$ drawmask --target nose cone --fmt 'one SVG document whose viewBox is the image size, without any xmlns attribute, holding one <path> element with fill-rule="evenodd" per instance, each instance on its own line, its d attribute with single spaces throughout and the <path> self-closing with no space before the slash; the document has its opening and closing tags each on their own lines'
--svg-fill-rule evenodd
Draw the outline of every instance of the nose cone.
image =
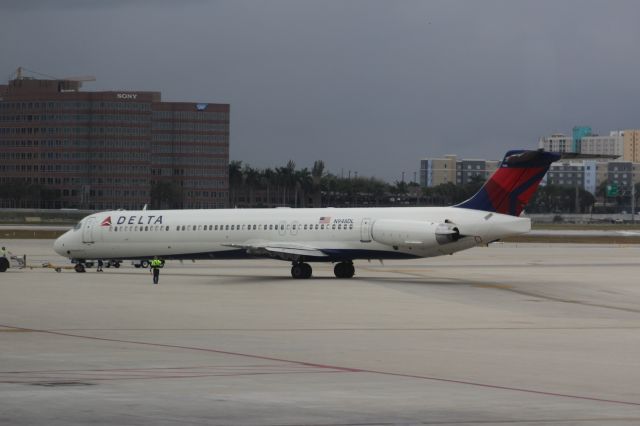
<svg viewBox="0 0 640 426">
<path fill-rule="evenodd" d="M 53 247 L 54 251 L 59 255 L 64 257 L 68 257 L 67 250 L 68 250 L 65 246 L 65 240 L 67 240 L 67 233 L 66 233 L 61 236 L 54 241 Z"/>
</svg>

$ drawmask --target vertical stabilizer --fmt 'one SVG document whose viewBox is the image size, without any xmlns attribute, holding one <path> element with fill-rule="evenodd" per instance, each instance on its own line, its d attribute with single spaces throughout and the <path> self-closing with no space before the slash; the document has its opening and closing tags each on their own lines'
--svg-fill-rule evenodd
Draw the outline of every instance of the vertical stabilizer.
<svg viewBox="0 0 640 426">
<path fill-rule="evenodd" d="M 552 163 L 560 159 L 560 154 L 538 150 L 534 151 L 520 150 L 513 150 L 506 153 L 499 167 L 477 193 L 469 199 L 455 206 L 456 207 L 487 211 L 519 216 L 522 211 L 537 189 L 542 179 Z"/>
</svg>

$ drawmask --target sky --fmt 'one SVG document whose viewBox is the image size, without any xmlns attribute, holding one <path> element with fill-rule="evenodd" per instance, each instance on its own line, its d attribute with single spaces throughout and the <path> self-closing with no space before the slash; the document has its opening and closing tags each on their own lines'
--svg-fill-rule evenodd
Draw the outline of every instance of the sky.
<svg viewBox="0 0 640 426">
<path fill-rule="evenodd" d="M 574 125 L 589 125 L 600 135 L 616 129 L 640 128 L 640 23 L 640 1 L 501 0 L 441 0 L 437 1 L 381 0 L 180 0 L 0 0 L 0 81 L 6 81 L 19 65 L 52 76 L 96 75 L 97 81 L 85 84 L 84 90 L 161 90 L 163 100 L 231 104 L 230 158 L 258 168 L 283 166 L 292 159 L 299 168 L 312 166 L 315 160 L 323 160 L 328 170 L 339 175 L 373 176 L 389 181 L 412 180 L 422 158 L 456 154 L 464 158 L 500 159 L 509 148 L 537 149 L 539 137 L 559 132 L 569 134 Z"/>
</svg>

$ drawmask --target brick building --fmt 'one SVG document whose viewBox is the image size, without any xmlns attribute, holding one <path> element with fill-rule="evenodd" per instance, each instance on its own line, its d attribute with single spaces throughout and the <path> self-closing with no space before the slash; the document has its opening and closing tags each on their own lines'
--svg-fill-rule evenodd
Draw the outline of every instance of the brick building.
<svg viewBox="0 0 640 426">
<path fill-rule="evenodd" d="M 220 208 L 228 205 L 229 104 L 162 102 L 160 92 L 124 91 L 107 91 L 97 92 L 81 91 L 78 81 L 17 78 L 0 87 L 0 207 L 73 208 L 102 209 L 138 209 L 145 205 L 168 208 Z"/>
</svg>

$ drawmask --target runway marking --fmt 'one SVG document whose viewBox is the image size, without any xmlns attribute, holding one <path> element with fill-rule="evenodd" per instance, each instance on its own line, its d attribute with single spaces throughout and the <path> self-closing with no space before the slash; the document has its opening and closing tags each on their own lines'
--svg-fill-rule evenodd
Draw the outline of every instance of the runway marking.
<svg viewBox="0 0 640 426">
<path fill-rule="evenodd" d="M 66 328 L 54 329 L 48 330 L 54 332 L 83 331 L 100 331 L 127 332 L 131 331 L 158 332 L 177 332 L 175 331 L 187 332 L 191 331 L 198 332 L 206 331 L 217 332 L 236 332 L 240 331 L 271 332 L 340 332 L 344 331 L 348 332 L 357 331 L 370 332 L 400 331 L 414 332 L 463 331 L 492 331 L 533 330 L 547 330 L 551 331 L 556 330 L 562 331 L 567 330 L 639 330 L 640 326 L 564 326 L 560 327 L 518 326 L 513 327 L 439 327 L 427 328 L 423 327 L 417 328 L 359 328 L 355 327 L 335 328 L 116 328 Z"/>
<path fill-rule="evenodd" d="M 32 332 L 32 330 L 15 328 L 5 328 L 2 326 L 0 326 L 0 332 L 10 332 L 25 333 Z"/>
<path fill-rule="evenodd" d="M 472 284 L 473 287 L 480 288 L 487 288 L 494 289 L 509 290 L 513 288 L 513 287 L 509 285 L 489 284 Z"/>
<path fill-rule="evenodd" d="M 525 263 L 520 263 L 516 264 L 510 263 L 485 263 L 481 264 L 471 263 L 439 264 L 433 263 L 423 266 L 417 265 L 413 265 L 409 268 L 405 269 L 386 269 L 392 266 L 396 268 L 400 265 L 390 265 L 380 266 L 376 265 L 366 266 L 359 266 L 357 270 L 369 270 L 377 272 L 382 272 L 391 271 L 395 272 L 408 271 L 423 271 L 431 269 L 468 268 L 494 269 L 507 268 L 528 268 L 537 266 L 546 268 L 551 267 L 567 267 L 586 268 L 584 267 L 598 268 L 604 266 L 625 266 L 638 267 L 638 262 L 619 262 L 571 263 L 549 263 L 532 261 Z"/>
<path fill-rule="evenodd" d="M 524 425 L 539 424 L 547 425 L 566 424 L 574 425 L 578 422 L 582 423 L 586 422 L 600 424 L 615 422 L 627 422 L 640 420 L 640 417 L 633 417 L 611 418 L 607 417 L 605 418 L 581 418 L 559 419 L 537 419 L 479 420 L 423 421 L 389 422 L 343 423 L 303 423 L 304 426 L 395 426 L 399 424 L 406 424 L 430 426 L 447 425 L 499 425 L 503 424 L 507 425 L 526 424 Z M 283 424 L 278 423 L 274 424 L 267 424 L 263 426 L 290 426 L 290 424 Z"/>
<path fill-rule="evenodd" d="M 223 376 L 235 376 L 283 374 L 342 373 L 338 370 L 322 369 L 301 366 L 297 366 L 287 363 L 283 365 L 253 365 L 213 366 L 173 367 L 155 368 L 94 369 L 78 370 L 53 370 L 31 371 L 0 371 L 0 383 L 11 384 L 27 384 L 70 383 L 92 381 L 134 380 L 153 379 L 173 379 L 196 378 Z"/>
<path fill-rule="evenodd" d="M 437 277 L 430 276 L 410 270 L 393 270 L 394 273 L 403 274 L 413 277 L 432 279 L 436 278 L 440 281 L 448 281 L 466 285 L 473 287 L 494 289 L 508 291 L 513 293 L 561 303 L 575 304 L 585 306 L 635 313 L 640 313 L 640 309 L 629 308 L 617 306 L 595 303 L 586 302 L 578 300 L 563 299 L 558 297 L 544 295 L 537 293 L 516 289 L 513 285 L 489 284 L 479 283 L 469 280 L 457 278 Z"/>
<path fill-rule="evenodd" d="M 0 324 L 0 327 L 22 329 L 45 334 L 99 341 L 122 343 L 163 348 L 180 349 L 234 356 L 293 364 L 297 365 L 330 370 L 337 372 L 366 373 L 388 376 L 432 381 L 444 383 L 465 385 L 482 388 L 519 392 L 543 396 L 564 398 L 578 400 L 635 406 L 640 406 L 640 402 L 617 400 L 580 395 L 538 390 L 534 389 L 522 388 L 477 382 L 431 376 L 419 375 L 368 369 L 364 369 L 331 365 L 312 362 L 308 362 L 274 357 L 220 350 L 211 348 L 207 348 L 138 341 L 90 336 L 47 330 L 32 329 Z"/>
<path fill-rule="evenodd" d="M 628 308 L 610 305 L 587 302 L 576 300 L 565 299 L 553 296 L 542 295 L 542 294 L 512 288 L 506 287 L 501 289 L 503 290 L 522 295 L 529 296 L 551 301 L 563 303 L 574 304 L 585 306 L 593 307 L 616 310 L 621 311 L 635 313 L 640 313 L 640 309 Z"/>
</svg>

